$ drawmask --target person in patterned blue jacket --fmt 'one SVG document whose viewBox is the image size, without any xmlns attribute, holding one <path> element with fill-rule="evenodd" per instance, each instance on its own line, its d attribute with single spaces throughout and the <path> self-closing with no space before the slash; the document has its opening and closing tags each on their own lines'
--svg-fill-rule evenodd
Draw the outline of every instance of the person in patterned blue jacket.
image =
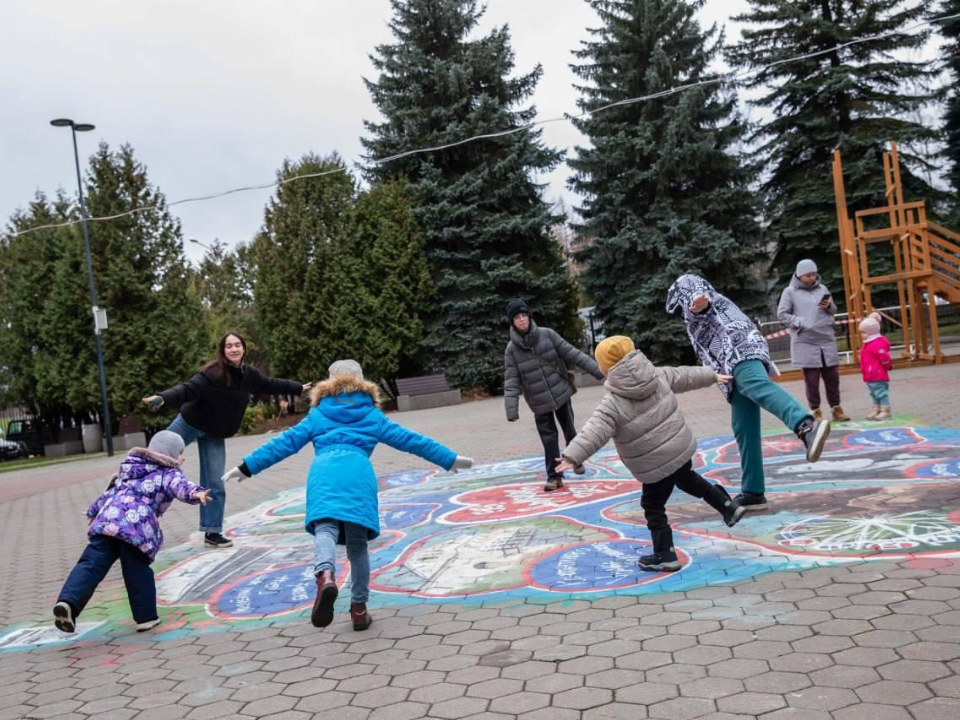
<svg viewBox="0 0 960 720">
<path fill-rule="evenodd" d="M 742 477 L 742 491 L 734 501 L 747 510 L 762 510 L 767 508 L 760 427 L 760 408 L 777 416 L 804 443 L 808 463 L 818 460 L 830 431 L 830 423 L 818 421 L 792 396 L 770 379 L 779 373 L 770 358 L 767 343 L 756 327 L 735 303 L 716 291 L 708 281 L 696 275 L 686 274 L 678 278 L 669 289 L 666 306 L 668 313 L 681 313 L 692 345 L 703 364 L 720 374 L 734 376 L 733 382 L 719 385 L 732 408 L 732 426 L 741 457 Z"/>
<path fill-rule="evenodd" d="M 313 407 L 304 420 L 244 458 L 242 464 L 226 473 L 224 480 L 234 478 L 241 481 L 293 455 L 310 442 L 316 453 L 308 475 L 305 529 L 314 536 L 317 593 L 311 617 L 314 627 L 326 627 L 331 623 L 338 591 L 335 576 L 336 544 L 345 545 L 351 568 L 351 618 L 355 630 L 366 630 L 372 621 L 367 609 L 370 570 L 367 543 L 380 535 L 376 476 L 369 458 L 378 443 L 419 456 L 447 470 L 472 467 L 473 459 L 462 457 L 439 443 L 389 420 L 379 409 L 378 389 L 375 383 L 364 381 L 361 365 L 352 360 L 340 360 L 329 366 L 329 379 L 316 385 L 312 392 Z"/>
<path fill-rule="evenodd" d="M 190 504 L 207 504 L 210 490 L 191 483 L 179 469 L 183 461 L 184 440 L 174 432 L 160 431 L 152 437 L 148 448 L 132 448 L 106 490 L 89 507 L 86 514 L 89 521 L 88 545 L 64 584 L 53 610 L 55 626 L 63 632 L 74 633 L 77 619 L 114 563 L 119 559 L 132 613 L 138 631 L 146 631 L 159 624 L 154 575 L 150 566 L 163 543 L 159 520 L 175 499 Z"/>
</svg>

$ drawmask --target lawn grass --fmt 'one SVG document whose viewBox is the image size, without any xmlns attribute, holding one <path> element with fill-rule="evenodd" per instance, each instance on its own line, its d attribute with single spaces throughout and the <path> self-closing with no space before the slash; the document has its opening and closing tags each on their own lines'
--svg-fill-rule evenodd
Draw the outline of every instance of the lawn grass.
<svg viewBox="0 0 960 720">
<path fill-rule="evenodd" d="M 38 457 L 14 461 L 0 462 L 0 474 L 17 470 L 30 469 L 42 467 L 69 463 L 87 459 L 105 457 L 107 453 L 93 453 L 89 454 L 80 454 L 71 456 L 50 458 L 44 457 Z"/>
</svg>

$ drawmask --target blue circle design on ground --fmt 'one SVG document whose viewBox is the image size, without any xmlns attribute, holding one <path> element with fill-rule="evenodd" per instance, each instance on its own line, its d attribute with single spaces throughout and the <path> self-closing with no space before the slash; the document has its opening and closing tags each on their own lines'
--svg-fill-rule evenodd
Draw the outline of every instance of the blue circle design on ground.
<svg viewBox="0 0 960 720">
<path fill-rule="evenodd" d="M 250 618 L 289 612 L 296 608 L 311 605 L 316 595 L 316 580 L 312 562 L 275 569 L 246 578 L 225 590 L 214 599 L 213 608 L 216 613 L 239 618 L 246 617 Z M 343 563 L 337 562 L 336 575 L 339 577 L 343 569 Z"/>
<path fill-rule="evenodd" d="M 559 590 L 576 591 L 607 589 L 638 584 L 651 580 L 652 574 L 639 569 L 637 562 L 641 551 L 648 551 L 651 545 L 632 540 L 614 540 L 571 546 L 547 556 L 534 564 L 530 570 L 530 579 L 534 584 Z"/>
</svg>

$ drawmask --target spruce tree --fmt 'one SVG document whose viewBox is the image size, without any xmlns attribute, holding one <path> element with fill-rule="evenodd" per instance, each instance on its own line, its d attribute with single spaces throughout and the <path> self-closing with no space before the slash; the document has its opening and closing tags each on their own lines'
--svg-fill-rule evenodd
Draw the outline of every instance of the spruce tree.
<svg viewBox="0 0 960 720">
<path fill-rule="evenodd" d="M 247 245 L 241 242 L 232 251 L 223 243 L 215 240 L 205 253 L 196 272 L 197 292 L 203 305 L 210 338 L 209 353 L 215 353 L 217 340 L 228 332 L 238 332 L 245 338 L 247 348 L 244 361 L 266 370 L 269 366 L 259 332 L 253 300 L 251 280 L 243 275 L 250 271 L 246 264 Z"/>
<path fill-rule="evenodd" d="M 577 254 L 587 264 L 580 278 L 608 333 L 629 334 L 656 362 L 673 362 L 691 357 L 682 323 L 671 321 L 664 312 L 667 289 L 680 273 L 694 272 L 708 278 L 721 291 L 751 310 L 759 295 L 753 267 L 761 256 L 752 195 L 748 187 L 754 175 L 738 156 L 735 148 L 746 130 L 737 112 L 734 92 L 715 86 L 698 87 L 658 99 L 626 104 L 601 110 L 608 105 L 704 79 L 722 41 L 716 29 L 702 30 L 695 15 L 702 3 L 679 0 L 589 0 L 601 22 L 575 54 L 580 63 L 572 67 L 581 80 L 579 106 L 585 112 L 599 111 L 574 121 L 591 145 L 577 148 L 577 157 L 569 162 L 574 172 L 568 184 L 582 196 L 580 238 L 588 246 Z"/>
<path fill-rule="evenodd" d="M 843 287 L 831 166 L 834 149 L 839 147 L 843 160 L 849 211 L 885 204 L 882 155 L 891 140 L 899 142 L 906 199 L 936 199 L 937 194 L 920 175 L 930 167 L 926 158 L 917 154 L 920 143 L 936 139 L 937 131 L 919 119 L 919 112 L 932 97 L 925 87 L 937 70 L 928 62 L 906 59 L 926 43 L 930 31 L 910 33 L 895 32 L 923 19 L 926 4 L 912 0 L 750 0 L 751 11 L 734 19 L 746 25 L 741 42 L 728 51 L 728 60 L 737 67 L 755 71 L 744 84 L 761 92 L 753 104 L 773 115 L 754 134 L 758 157 L 766 166 L 762 187 L 769 239 L 775 246 L 773 269 L 778 290 L 788 282 L 799 259 L 813 258 L 838 301 Z M 890 269 L 889 258 L 872 251 L 872 273 L 880 274 Z M 773 63 L 818 50 L 827 53 L 770 67 Z M 886 37 L 841 48 L 841 44 L 889 32 Z"/>
<path fill-rule="evenodd" d="M 416 360 L 424 331 L 421 315 L 426 312 L 432 290 L 429 269 L 423 250 L 423 241 L 415 220 L 406 183 L 393 181 L 375 185 L 359 197 L 356 210 L 358 254 L 363 260 L 364 285 L 368 292 L 370 305 L 366 321 L 368 329 L 364 350 L 364 368 L 369 368 L 371 377 L 381 379 L 389 394 L 396 396 L 395 380 L 399 377 L 417 373 Z"/>
<path fill-rule="evenodd" d="M 946 136 L 945 156 L 948 164 L 946 177 L 952 191 L 952 201 L 947 222 L 951 230 L 960 233 L 960 18 L 956 18 L 939 23 L 940 31 L 945 41 L 942 52 L 948 74 L 948 82 L 945 88 L 945 101 L 944 128 Z M 938 17 L 960 15 L 960 0 L 944 0 L 936 13 Z"/>
<path fill-rule="evenodd" d="M 329 364 L 338 359 L 356 356 L 364 341 L 364 326 L 358 319 L 367 302 L 363 296 L 363 277 L 356 254 L 353 208 L 357 191 L 354 179 L 346 172 L 344 162 L 336 155 L 325 158 L 310 153 L 298 161 L 284 161 L 277 179 L 286 180 L 296 175 L 331 172 L 324 176 L 281 184 L 266 208 L 263 228 L 254 242 L 253 251 L 256 261 L 255 303 L 257 318 L 270 359 L 270 370 L 275 375 L 304 381 L 324 379 Z"/>
<path fill-rule="evenodd" d="M 99 306 L 107 311 L 109 327 L 102 335 L 109 401 L 115 423 L 123 415 L 135 414 L 150 418 L 139 398 L 184 380 L 197 369 L 207 337 L 198 299 L 191 287 L 190 269 L 184 256 L 179 222 L 168 212 L 163 193 L 149 182 L 146 167 L 136 159 L 132 147 L 125 145 L 115 152 L 103 143 L 91 159 L 85 182 L 88 212 L 92 216 L 114 216 L 139 207 L 152 207 L 156 209 L 90 224 L 90 245 Z M 73 408 L 99 413 L 100 401 L 84 254 L 82 241 L 69 244 L 58 259 L 45 303 L 50 320 L 42 332 L 44 374 L 39 385 L 62 393 Z"/>
<path fill-rule="evenodd" d="M 0 237 L 0 407 L 26 407 L 49 428 L 54 429 L 74 416 L 60 384 L 53 386 L 43 381 L 46 370 L 43 365 L 43 330 L 53 323 L 47 309 L 47 301 L 58 260 L 69 246 L 82 242 L 78 226 L 37 230 L 24 235 Z M 62 191 L 52 201 L 39 191 L 26 209 L 18 210 L 9 221 L 8 229 L 14 233 L 77 219 L 76 208 Z M 63 342 L 68 342 L 66 328 L 60 327 Z M 86 329 L 88 335 L 92 328 L 92 317 Z"/>
<path fill-rule="evenodd" d="M 543 72 L 539 65 L 529 73 L 512 76 L 514 60 L 508 28 L 502 26 L 482 37 L 471 37 L 481 15 L 475 0 L 391 0 L 393 15 L 390 25 L 397 42 L 378 46 L 372 59 L 379 77 L 366 83 L 383 121 L 366 123 L 367 176 L 372 182 L 399 177 L 408 179 L 435 290 L 422 344 L 428 369 L 445 372 L 456 386 L 496 389 L 502 384 L 502 353 L 508 335 L 503 306 L 512 297 L 528 300 L 539 323 L 551 326 L 577 342 L 576 291 L 548 229 L 557 221 L 532 175 L 554 169 L 562 156 L 543 144 L 540 131 L 518 130 L 535 118 L 535 108 L 525 106 Z M 451 144 L 472 136 L 509 130 L 519 131 L 388 161 L 391 156 L 408 150 Z"/>
</svg>

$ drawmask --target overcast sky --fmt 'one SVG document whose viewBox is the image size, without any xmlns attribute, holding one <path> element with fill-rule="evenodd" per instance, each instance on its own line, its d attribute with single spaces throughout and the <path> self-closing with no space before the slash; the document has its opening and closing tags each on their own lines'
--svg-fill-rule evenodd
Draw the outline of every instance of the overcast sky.
<svg viewBox="0 0 960 720">
<path fill-rule="evenodd" d="M 39 188 L 51 193 L 61 186 L 75 193 L 75 179 L 69 131 L 49 126 L 51 118 L 64 117 L 96 124 L 96 131 L 80 135 L 82 163 L 102 139 L 114 146 L 129 142 L 169 201 L 270 181 L 284 158 L 337 151 L 351 164 L 360 158 L 362 121 L 378 118 L 361 78 L 376 78 L 367 54 L 379 43 L 391 42 L 389 0 L 83 0 L 4 0 L 0 23 L 0 225 Z M 542 119 L 576 110 L 570 52 L 586 37 L 585 28 L 597 23 L 585 0 L 489 0 L 480 31 L 502 24 L 510 25 L 518 72 L 527 72 L 539 61 L 545 71 L 533 101 Z M 250 238 L 259 228 L 270 190 L 257 190 L 207 202 L 181 205 L 172 210 L 182 219 L 184 235 L 209 243 L 218 238 L 229 244 Z M 701 14 L 703 23 L 727 23 L 728 40 L 740 35 L 728 18 L 748 8 L 746 0 L 708 0 Z M 547 125 L 544 138 L 554 148 L 573 148 L 580 135 L 566 122 Z M 546 178 L 549 198 L 574 199 L 564 187 L 568 170 L 564 165 Z M 196 260 L 203 251 L 188 243 L 187 254 Z"/>
</svg>

